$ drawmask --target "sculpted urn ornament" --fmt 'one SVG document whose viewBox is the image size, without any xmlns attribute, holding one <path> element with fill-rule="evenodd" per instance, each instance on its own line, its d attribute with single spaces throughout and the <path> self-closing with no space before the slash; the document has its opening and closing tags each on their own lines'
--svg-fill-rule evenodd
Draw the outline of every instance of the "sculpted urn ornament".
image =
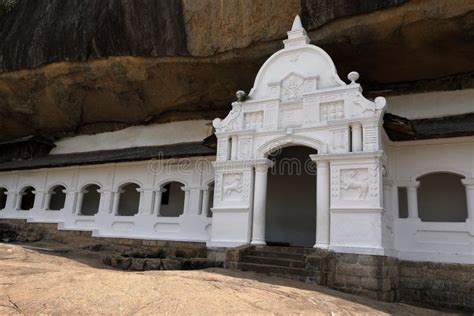
<svg viewBox="0 0 474 316">
<path fill-rule="evenodd" d="M 247 95 L 244 90 L 240 90 L 236 92 L 236 97 L 238 101 L 242 102 L 246 100 L 247 99 Z"/>
</svg>

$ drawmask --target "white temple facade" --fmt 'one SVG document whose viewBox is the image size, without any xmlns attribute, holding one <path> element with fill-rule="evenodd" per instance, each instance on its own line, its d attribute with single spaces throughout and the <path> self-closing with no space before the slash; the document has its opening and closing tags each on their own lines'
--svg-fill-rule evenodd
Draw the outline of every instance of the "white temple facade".
<svg viewBox="0 0 474 316">
<path fill-rule="evenodd" d="M 326 249 L 336 252 L 391 256 L 406 260 L 474 264 L 474 136 L 396 142 L 389 139 L 383 127 L 386 109 L 416 116 L 416 102 L 427 117 L 474 112 L 473 91 L 441 92 L 435 97 L 426 94 L 369 99 L 365 98 L 356 72 L 348 73 L 346 82 L 340 78 L 329 55 L 310 41 L 297 16 L 282 49 L 271 56 L 262 66 L 248 95 L 240 90 L 228 116 L 211 122 L 194 121 L 158 126 L 145 126 L 118 132 L 60 140 L 48 159 L 59 160 L 81 154 L 92 162 L 25 165 L 23 161 L 16 164 L 0 163 L 0 219 L 23 219 L 36 223 L 57 223 L 60 230 L 90 230 L 94 236 L 204 242 L 210 247 L 232 247 L 275 243 Z M 218 148 L 214 151 L 205 149 L 199 141 L 215 132 Z M 433 99 L 441 102 L 454 100 L 449 113 L 442 113 L 431 103 Z M 140 159 L 121 159 L 122 151 L 136 147 L 146 148 L 138 151 Z M 109 161 L 93 162 L 91 152 L 103 157 L 110 150 L 118 150 Z M 152 159 L 148 153 L 150 146 L 161 146 L 165 156 Z M 282 164 L 294 169 L 282 176 L 278 171 Z M 192 147 L 192 153 L 181 152 Z"/>
<path fill-rule="evenodd" d="M 249 242 L 256 245 L 265 244 L 265 233 L 267 173 L 273 162 L 266 157 L 279 148 L 300 145 L 315 149 L 317 153 L 309 157 L 317 164 L 316 189 L 316 223 L 314 247 L 329 248 L 334 250 L 359 251 L 384 254 L 382 215 L 382 172 L 383 168 L 381 136 L 382 123 L 381 118 L 386 102 L 382 96 L 371 102 L 363 97 L 360 85 L 356 83 L 359 74 L 354 72 L 349 75 L 351 82 L 347 84 L 339 78 L 331 58 L 321 49 L 309 43 L 309 39 L 297 18 L 285 42 L 285 48 L 271 56 L 260 69 L 247 101 L 238 101 L 233 104 L 233 109 L 225 119 L 214 121 L 218 145 L 215 167 L 215 188 L 211 245 L 231 246 Z M 230 223 L 242 223 L 238 227 L 228 228 Z"/>
</svg>

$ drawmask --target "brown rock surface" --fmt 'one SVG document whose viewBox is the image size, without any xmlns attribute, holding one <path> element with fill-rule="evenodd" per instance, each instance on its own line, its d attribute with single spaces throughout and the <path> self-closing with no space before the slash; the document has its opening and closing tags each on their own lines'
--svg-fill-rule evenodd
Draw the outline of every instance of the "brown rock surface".
<svg viewBox="0 0 474 316">
<path fill-rule="evenodd" d="M 342 0 L 333 1 L 285 0 L 207 0 L 135 1 L 116 0 L 106 1 L 22 0 L 7 14 L 0 18 L 0 99 L 0 141 L 35 133 L 44 133 L 54 137 L 114 130 L 137 124 L 196 118 L 212 118 L 225 115 L 237 89 L 249 90 L 259 68 L 267 57 L 279 49 L 295 14 L 300 14 L 313 42 L 325 49 L 333 58 L 343 79 L 349 71 L 356 70 L 362 75 L 360 81 L 368 93 L 383 90 L 384 95 L 418 91 L 474 88 L 474 1 L 470 0 L 384 0 L 364 1 Z"/>
<path fill-rule="evenodd" d="M 141 315 L 160 314 L 187 315 L 262 314 L 301 314 L 305 315 L 326 314 L 355 314 L 386 315 L 390 314 L 411 315 L 433 315 L 442 314 L 435 311 L 402 304 L 392 304 L 379 302 L 294 281 L 242 272 L 234 272 L 222 269 L 213 269 L 193 271 L 163 271 L 129 272 L 108 269 L 98 258 L 85 251 L 72 250 L 66 253 L 40 253 L 34 250 L 23 249 L 20 245 L 0 244 L 0 315 L 65 314 L 93 314 L 110 315 L 137 314 Z M 42 247 L 55 247 L 55 244 L 41 244 Z"/>
<path fill-rule="evenodd" d="M 183 13 L 187 36 L 188 48 L 189 53 L 194 56 L 210 56 L 220 53 L 245 48 L 257 43 L 267 42 L 283 38 L 291 25 L 295 16 L 300 13 L 300 1 L 296 0 L 234 0 L 218 2 L 214 0 L 183 0 Z"/>
</svg>

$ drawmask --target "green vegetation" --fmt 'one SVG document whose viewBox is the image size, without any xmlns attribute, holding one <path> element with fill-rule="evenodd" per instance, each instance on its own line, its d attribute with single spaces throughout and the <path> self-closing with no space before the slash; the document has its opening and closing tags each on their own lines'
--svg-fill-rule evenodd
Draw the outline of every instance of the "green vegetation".
<svg viewBox="0 0 474 316">
<path fill-rule="evenodd" d="M 19 0 L 0 0 L 0 16 L 1 16 L 7 13 L 15 6 L 18 1 Z"/>
</svg>

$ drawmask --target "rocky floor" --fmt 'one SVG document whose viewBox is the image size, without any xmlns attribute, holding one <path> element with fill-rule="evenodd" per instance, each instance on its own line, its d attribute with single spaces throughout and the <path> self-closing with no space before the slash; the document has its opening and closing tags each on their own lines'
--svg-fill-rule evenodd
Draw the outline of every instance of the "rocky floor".
<svg viewBox="0 0 474 316">
<path fill-rule="evenodd" d="M 65 252 L 47 252 L 18 245 L 0 243 L 0 315 L 31 314 L 187 314 L 279 314 L 283 315 L 292 314 L 371 314 L 435 315 L 439 312 L 403 304 L 388 304 L 354 296 L 295 281 L 221 269 L 211 269 L 195 271 L 158 271 L 136 272 L 113 270 L 102 264 L 99 256 L 95 253 L 82 250 L 72 250 Z M 58 248 L 65 245 L 38 243 L 29 245 L 52 248 Z"/>
</svg>

